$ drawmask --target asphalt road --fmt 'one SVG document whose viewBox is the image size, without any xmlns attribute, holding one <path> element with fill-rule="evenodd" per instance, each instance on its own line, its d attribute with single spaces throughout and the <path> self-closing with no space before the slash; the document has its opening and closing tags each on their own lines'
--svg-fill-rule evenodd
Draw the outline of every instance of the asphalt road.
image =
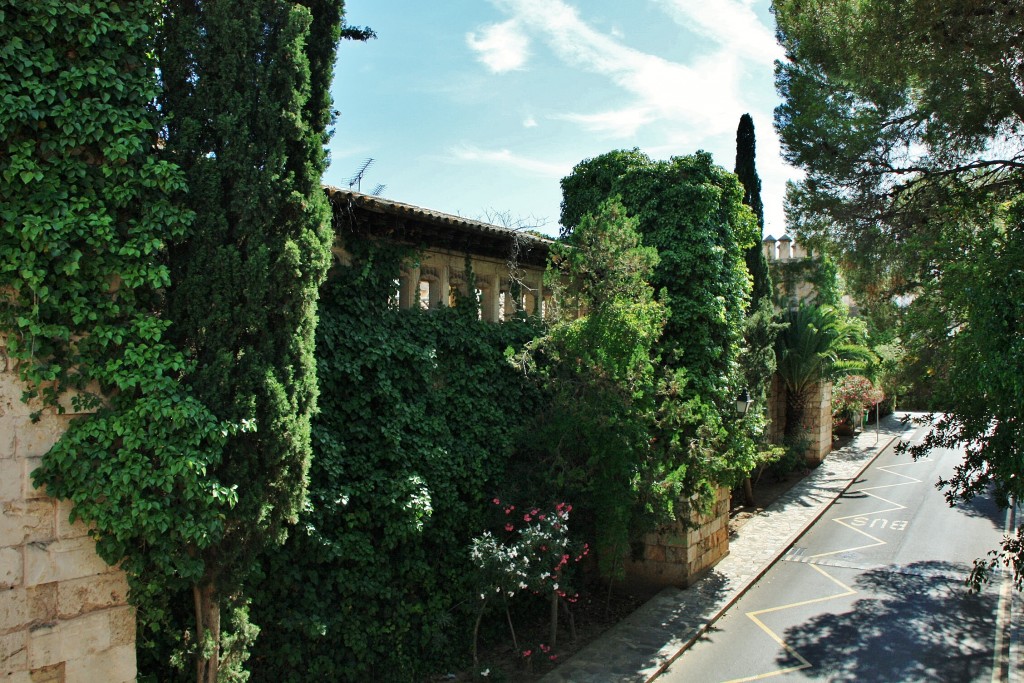
<svg viewBox="0 0 1024 683">
<path fill-rule="evenodd" d="M 891 448 L 883 452 L 792 548 L 695 643 L 656 679 L 657 683 L 772 680 L 857 681 L 1005 681 L 1009 600 L 1000 601 L 1001 581 L 975 595 L 963 586 L 973 561 L 998 545 L 1008 519 L 989 497 L 975 499 L 972 504 L 951 509 L 934 485 L 940 476 L 949 477 L 962 456 L 956 451 L 934 451 L 928 459 L 914 461 L 907 455 L 897 456 Z M 924 434 L 919 428 L 910 438 L 919 440 Z"/>
</svg>

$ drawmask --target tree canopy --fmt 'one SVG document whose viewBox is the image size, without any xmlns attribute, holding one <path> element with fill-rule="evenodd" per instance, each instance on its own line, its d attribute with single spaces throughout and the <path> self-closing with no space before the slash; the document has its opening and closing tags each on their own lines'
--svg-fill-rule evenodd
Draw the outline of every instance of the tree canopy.
<svg viewBox="0 0 1024 683">
<path fill-rule="evenodd" d="M 652 350 L 659 360 L 661 379 L 653 434 L 662 463 L 666 463 L 665 476 L 680 491 L 710 499 L 712 483 L 735 484 L 753 467 L 757 457 L 756 439 L 765 425 L 760 410 L 750 411 L 744 419 L 735 419 L 735 397 L 770 360 L 766 354 L 743 355 L 745 323 L 751 287 L 743 252 L 761 241 L 755 215 L 743 203 L 744 189 L 734 175 L 716 165 L 706 152 L 655 162 L 637 149 L 613 151 L 579 163 L 562 182 L 563 196 L 561 220 L 564 234 L 570 234 L 585 214 L 592 213 L 609 197 L 618 196 L 628 216 L 635 219 L 642 246 L 656 248 L 658 259 L 649 281 L 668 313 L 663 333 Z"/>
<path fill-rule="evenodd" d="M 784 99 L 775 116 L 787 160 L 806 171 L 806 179 L 791 187 L 787 200 L 789 214 L 802 241 L 824 245 L 838 255 L 848 274 L 847 280 L 874 319 L 890 323 L 907 350 L 908 359 L 935 388 L 936 406 L 944 411 L 923 444 L 912 449 L 918 455 L 934 447 L 965 447 L 967 458 L 947 484 L 949 501 L 969 498 L 994 483 L 999 496 L 1021 495 L 1024 392 L 1019 356 L 1012 356 L 1024 343 L 1024 314 L 1017 293 L 1023 224 L 1020 209 L 1024 184 L 1024 9 L 1018 1 L 862 0 L 778 0 L 774 6 L 787 60 L 777 66 L 777 86 Z M 1016 562 L 1018 586 L 1024 561 L 1019 541 L 1006 547 Z"/>
<path fill-rule="evenodd" d="M 942 213 L 982 201 L 1005 199 L 1019 193 L 1024 165 L 1024 23 L 1019 2 L 920 0 L 901 2 L 838 0 L 780 0 L 774 4 L 780 38 L 788 58 L 777 66 L 776 82 L 784 101 L 775 114 L 787 161 L 807 171 L 807 178 L 793 187 L 789 197 L 790 217 L 802 237 L 826 236 L 850 255 L 869 254 L 885 257 L 857 260 L 882 296 L 914 289 L 941 234 Z"/>
</svg>

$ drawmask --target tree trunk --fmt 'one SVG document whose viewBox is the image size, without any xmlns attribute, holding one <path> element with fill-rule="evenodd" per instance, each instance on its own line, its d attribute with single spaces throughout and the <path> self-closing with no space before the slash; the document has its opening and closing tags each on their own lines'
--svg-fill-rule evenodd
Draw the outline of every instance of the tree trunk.
<svg viewBox="0 0 1024 683">
<path fill-rule="evenodd" d="M 797 437 L 803 433 L 803 419 L 808 398 L 806 389 L 797 393 L 788 389 L 786 391 L 786 417 L 784 433 L 785 437 Z"/>
<path fill-rule="evenodd" d="M 746 505 L 752 508 L 756 508 L 756 501 L 754 496 L 751 477 L 748 476 L 744 478 L 743 486 L 745 501 Z"/>
<path fill-rule="evenodd" d="M 197 633 L 196 635 L 198 647 L 196 655 L 196 683 L 216 683 L 219 669 L 220 607 L 217 597 L 215 582 L 211 580 L 198 585 L 193 585 L 193 591 Z"/>
</svg>

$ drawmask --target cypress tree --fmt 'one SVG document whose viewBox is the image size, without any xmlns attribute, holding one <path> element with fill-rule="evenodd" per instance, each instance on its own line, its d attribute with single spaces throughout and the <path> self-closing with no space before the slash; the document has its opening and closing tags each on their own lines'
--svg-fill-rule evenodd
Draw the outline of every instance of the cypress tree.
<svg viewBox="0 0 1024 683">
<path fill-rule="evenodd" d="M 329 88 L 336 44 L 342 29 L 343 0 L 255 0 L 243 3 L 171 0 L 159 55 L 164 89 L 161 106 L 166 118 L 167 152 L 185 169 L 189 190 L 183 200 L 196 216 L 187 242 L 171 252 L 172 282 L 168 308 L 178 341 L 193 354 L 198 366 L 190 380 L 191 390 L 221 418 L 243 427 L 228 439 L 221 461 L 209 474 L 237 490 L 238 502 L 227 516 L 223 537 L 202 553 L 204 576 L 193 588 L 198 636 L 210 643 L 197 654 L 196 680 L 214 682 L 218 676 L 221 606 L 235 604 L 244 590 L 261 549 L 281 541 L 303 504 L 310 456 L 310 419 L 317 401 L 314 342 L 318 288 L 328 269 L 332 239 L 329 205 L 319 183 L 327 161 L 323 147 L 331 117 Z"/>
<path fill-rule="evenodd" d="M 776 369 L 775 341 L 779 328 L 775 318 L 772 302 L 773 289 L 766 256 L 762 248 L 761 238 L 764 226 L 763 204 L 760 196 L 761 182 L 756 172 L 755 159 L 755 135 L 753 122 L 750 114 L 743 114 L 740 119 L 737 131 L 737 144 L 735 172 L 744 188 L 743 203 L 750 207 L 756 216 L 758 240 L 744 251 L 745 262 L 753 281 L 752 291 L 744 326 L 744 338 L 745 348 L 742 357 L 742 365 L 748 391 L 755 399 L 755 412 L 764 414 L 769 381 Z M 747 506 L 756 506 L 751 480 L 749 476 L 742 481 Z"/>
<path fill-rule="evenodd" d="M 749 114 L 743 114 L 740 119 L 737 131 L 737 145 L 735 171 L 744 188 L 743 202 L 753 210 L 757 219 L 759 235 L 763 235 L 764 221 L 763 204 L 760 196 L 761 184 L 755 165 L 755 134 L 753 121 Z M 772 285 L 767 262 L 760 240 L 756 244 L 745 251 L 745 258 L 747 267 L 753 278 L 753 290 L 749 308 L 752 311 L 757 309 L 761 300 L 772 295 Z"/>
</svg>

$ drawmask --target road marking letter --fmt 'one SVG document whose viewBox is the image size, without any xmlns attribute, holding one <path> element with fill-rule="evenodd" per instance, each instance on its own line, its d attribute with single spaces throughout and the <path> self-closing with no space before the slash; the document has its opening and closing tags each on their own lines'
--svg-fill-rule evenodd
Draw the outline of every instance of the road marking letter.
<svg viewBox="0 0 1024 683">
<path fill-rule="evenodd" d="M 850 521 L 850 525 L 856 527 L 868 526 L 870 528 L 888 529 L 898 531 L 905 531 L 909 523 L 907 520 L 888 520 L 884 518 L 878 518 L 870 519 L 865 516 L 857 516 Z"/>
</svg>

